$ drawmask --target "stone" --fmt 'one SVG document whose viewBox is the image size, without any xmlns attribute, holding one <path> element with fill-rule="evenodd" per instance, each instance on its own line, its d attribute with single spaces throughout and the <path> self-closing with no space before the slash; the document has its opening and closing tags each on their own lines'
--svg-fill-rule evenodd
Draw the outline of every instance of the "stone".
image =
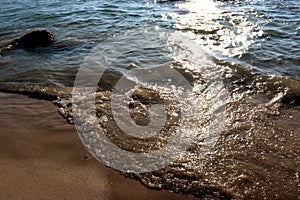
<svg viewBox="0 0 300 200">
<path fill-rule="evenodd" d="M 45 30 L 36 30 L 26 34 L 19 38 L 12 41 L 10 45 L 11 45 L 12 48 L 19 48 L 28 49 L 40 47 L 44 47 L 48 46 L 54 42 L 55 40 L 55 35 Z"/>
</svg>

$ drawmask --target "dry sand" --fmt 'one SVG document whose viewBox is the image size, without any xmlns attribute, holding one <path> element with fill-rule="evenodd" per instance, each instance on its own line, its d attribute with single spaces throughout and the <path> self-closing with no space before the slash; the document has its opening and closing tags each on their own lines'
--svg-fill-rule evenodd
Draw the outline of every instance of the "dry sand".
<svg viewBox="0 0 300 200">
<path fill-rule="evenodd" d="M 137 181 L 123 177 L 120 173 L 104 166 L 93 158 L 85 159 L 88 153 L 82 144 L 77 134 L 74 126 L 68 124 L 58 115 L 56 107 L 49 101 L 33 99 L 21 95 L 0 93 L 0 115 L 1 119 L 0 124 L 0 199 L 91 199 L 103 200 L 118 199 L 136 199 L 140 200 L 163 199 L 195 199 L 195 198 L 172 193 L 168 191 L 160 191 L 152 190 L 147 188 Z"/>
</svg>

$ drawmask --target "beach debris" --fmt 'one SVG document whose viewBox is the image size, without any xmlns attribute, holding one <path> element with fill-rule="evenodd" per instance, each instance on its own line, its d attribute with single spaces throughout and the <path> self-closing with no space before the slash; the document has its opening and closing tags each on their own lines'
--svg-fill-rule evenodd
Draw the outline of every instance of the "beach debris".
<svg viewBox="0 0 300 200">
<path fill-rule="evenodd" d="M 19 48 L 28 49 L 40 47 L 44 47 L 48 46 L 54 42 L 55 41 L 55 37 L 54 34 L 49 32 L 45 30 L 35 30 L 20 37 L 12 41 L 9 46 L 11 48 Z"/>
</svg>

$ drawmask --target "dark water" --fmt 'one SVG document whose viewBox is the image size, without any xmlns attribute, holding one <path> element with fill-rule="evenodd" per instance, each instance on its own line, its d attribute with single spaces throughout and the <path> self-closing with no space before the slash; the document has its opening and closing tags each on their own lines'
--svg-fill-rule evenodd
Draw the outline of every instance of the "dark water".
<svg viewBox="0 0 300 200">
<path fill-rule="evenodd" d="M 0 90 L 57 96 L 68 96 L 71 91 L 78 69 L 95 56 L 112 62 L 104 67 L 104 61 L 99 61 L 99 66 L 108 68 L 100 83 L 102 89 L 111 88 L 122 74 L 132 69 L 151 69 L 158 66 L 172 66 L 185 76 L 192 85 L 198 100 L 190 104 L 192 109 L 196 107 L 201 110 L 186 119 L 191 121 L 198 120 L 198 131 L 200 136 L 195 137 L 193 143 L 183 158 L 169 166 L 151 173 L 132 174 L 126 172 L 127 176 L 138 179 L 149 187 L 162 188 L 197 196 L 201 198 L 218 199 L 299 199 L 300 127 L 300 2 L 295 0 L 217 2 L 210 0 L 175 1 L 160 3 L 153 1 L 123 1 L 119 0 L 105 1 L 68 1 L 11 1 L 3 0 L 0 4 L 0 57 Z M 113 133 L 121 131 L 113 121 L 110 106 L 111 92 L 98 92 L 97 97 L 96 110 L 100 117 L 100 124 L 106 129 L 110 139 L 124 149 L 132 150 L 131 138 L 125 136 L 115 137 Z M 5 48 L 9 41 L 35 29 L 46 29 L 56 34 L 56 42 L 49 47 L 26 50 Z M 146 80 L 160 75 L 151 72 L 146 77 L 143 73 L 127 74 L 127 78 L 134 82 L 147 82 L 146 86 L 166 97 L 170 88 L 162 88 Z M 146 112 L 143 98 L 132 98 L 131 116 L 142 124 L 147 124 L 149 119 L 138 114 Z M 73 121 L 70 99 L 66 97 L 57 102 L 60 107 L 60 113 L 72 123 Z M 221 121 L 217 116 L 209 117 L 209 111 L 216 104 L 225 111 Z M 142 140 L 137 151 L 150 151 L 153 144 Z M 222 124 L 222 130 L 210 137 L 204 137 L 212 128 L 216 133 L 220 127 L 216 124 Z M 215 141 L 213 146 L 208 148 L 210 143 L 205 140 Z M 168 75 L 169 71 L 159 71 Z M 158 145 L 164 145 L 165 140 Z"/>
</svg>

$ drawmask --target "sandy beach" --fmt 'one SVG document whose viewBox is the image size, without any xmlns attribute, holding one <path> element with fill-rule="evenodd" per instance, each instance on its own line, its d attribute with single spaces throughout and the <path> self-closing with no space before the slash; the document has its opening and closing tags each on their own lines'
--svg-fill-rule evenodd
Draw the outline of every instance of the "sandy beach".
<svg viewBox="0 0 300 200">
<path fill-rule="evenodd" d="M 0 93 L 0 117 L 1 115 L 0 127 L 0 199 L 99 199 L 103 200 L 118 199 L 137 199 L 141 200 L 162 199 L 172 199 L 176 200 L 185 199 L 195 199 L 195 198 L 174 193 L 167 191 L 158 191 L 146 188 L 140 182 L 123 177 L 119 172 L 104 166 L 93 158 L 89 156 L 76 133 L 75 127 L 66 123 L 64 119 L 60 117 L 55 106 L 49 101 L 33 99 L 22 95 L 12 94 Z"/>
</svg>

